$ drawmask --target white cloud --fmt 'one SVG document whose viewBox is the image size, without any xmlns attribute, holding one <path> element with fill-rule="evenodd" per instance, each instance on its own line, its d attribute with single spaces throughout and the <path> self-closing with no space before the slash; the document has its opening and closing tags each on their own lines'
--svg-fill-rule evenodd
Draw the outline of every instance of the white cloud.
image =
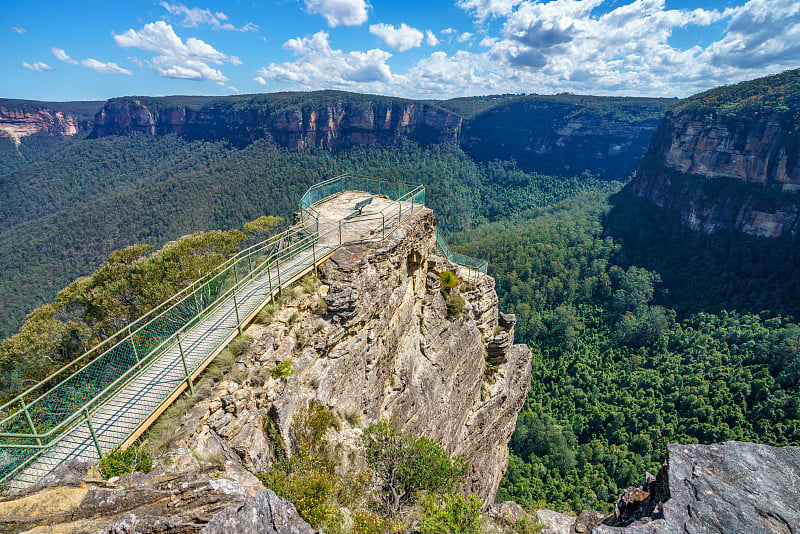
<svg viewBox="0 0 800 534">
<path fill-rule="evenodd" d="M 259 69 L 254 81 L 263 85 L 273 82 L 283 84 L 288 84 L 295 88 L 305 90 L 335 87 L 334 88 L 368 91 L 382 91 L 397 80 L 385 62 L 391 57 L 391 53 L 378 49 L 374 49 L 363 52 L 358 51 L 348 52 L 331 48 L 328 33 L 321 31 L 310 37 L 291 39 L 284 43 L 283 47 L 299 57 L 294 62 L 272 63 L 268 67 Z"/>
<path fill-rule="evenodd" d="M 440 42 L 440 41 L 431 30 L 426 30 L 426 36 L 425 41 L 428 46 L 437 46 Z"/>
<path fill-rule="evenodd" d="M 53 47 L 51 51 L 56 58 L 61 61 L 76 65 L 79 63 L 70 57 L 65 51 L 65 50 Z"/>
<path fill-rule="evenodd" d="M 195 38 L 188 38 L 185 43 L 177 36 L 170 25 L 162 21 L 145 24 L 141 30 L 137 31 L 130 29 L 118 35 L 114 34 L 114 39 L 118 46 L 136 48 L 158 54 L 149 61 L 158 75 L 163 77 L 204 81 L 228 81 L 221 71 L 210 66 L 209 62 L 219 66 L 227 62 L 237 66 L 242 64 L 238 57 L 222 53 L 203 41 Z"/>
<path fill-rule="evenodd" d="M 94 70 L 101 73 L 108 74 L 118 74 L 131 75 L 134 73 L 129 70 L 121 67 L 117 64 L 113 62 L 102 62 L 93 58 L 89 58 L 81 60 L 75 60 L 65 52 L 65 50 L 53 47 L 51 51 L 56 58 L 61 61 L 73 65 L 77 65 Z"/>
<path fill-rule="evenodd" d="M 521 3 L 522 0 L 457 0 L 456 5 L 467 11 L 472 11 L 477 19 L 483 20 L 491 16 L 500 17 L 511 15 L 514 7 Z"/>
<path fill-rule="evenodd" d="M 258 31 L 259 27 L 251 22 L 239 28 L 228 22 L 228 17 L 225 13 L 219 12 L 213 13 L 209 9 L 191 8 L 181 4 L 171 4 L 163 0 L 160 5 L 172 15 L 183 16 L 180 26 L 194 28 L 204 25 L 208 25 L 217 30 L 226 30 L 230 31 L 234 30 L 243 32 L 254 31 Z"/>
<path fill-rule="evenodd" d="M 47 64 L 43 62 L 39 61 L 32 63 L 33 64 L 23 61 L 22 66 L 27 69 L 38 72 L 44 72 L 53 70 L 53 68 Z"/>
<path fill-rule="evenodd" d="M 400 52 L 406 51 L 412 48 L 421 46 L 424 36 L 420 30 L 409 26 L 404 22 L 397 28 L 388 24 L 377 24 L 369 26 L 369 31 L 380 38 L 391 48 Z"/>
<path fill-rule="evenodd" d="M 800 56 L 800 4 L 795 0 L 737 0 L 744 4 L 724 9 L 668 9 L 664 0 L 543 0 L 497 1 L 461 0 L 460 6 L 475 13 L 476 17 L 495 17 L 501 31 L 476 34 L 445 28 L 432 36 L 451 40 L 451 44 L 466 49 L 457 42 L 480 42 L 481 48 L 473 52 L 463 49 L 450 54 L 437 50 L 407 70 L 390 69 L 390 54 L 381 50 L 345 51 L 332 48 L 326 32 L 287 41 L 283 46 L 297 57 L 291 62 L 275 62 L 257 72 L 254 82 L 273 87 L 299 89 L 335 88 L 425 98 L 502 93 L 552 93 L 565 92 L 618 95 L 683 96 L 716 86 L 797 67 Z M 721 31 L 723 35 L 710 44 L 682 46 L 672 36 L 679 27 L 683 36 L 695 33 L 706 37 Z M 388 45 L 400 51 L 400 42 Z M 429 43 L 427 30 L 421 41 Z"/>
<path fill-rule="evenodd" d="M 318 14 L 324 17 L 331 28 L 338 26 L 355 26 L 360 25 L 367 21 L 368 17 L 367 10 L 367 4 L 365 0 L 305 0 L 306 9 L 309 13 Z"/>
<path fill-rule="evenodd" d="M 16 26 L 14 26 L 8 30 L 11 31 L 21 35 L 22 34 L 26 33 L 27 30 L 22 27 L 18 25 Z"/>
<path fill-rule="evenodd" d="M 89 68 L 101 73 L 112 74 L 119 74 L 132 75 L 133 73 L 129 70 L 121 67 L 117 64 L 113 62 L 102 62 L 92 58 L 87 58 L 89 59 L 81 60 L 80 64 L 85 67 Z"/>
</svg>

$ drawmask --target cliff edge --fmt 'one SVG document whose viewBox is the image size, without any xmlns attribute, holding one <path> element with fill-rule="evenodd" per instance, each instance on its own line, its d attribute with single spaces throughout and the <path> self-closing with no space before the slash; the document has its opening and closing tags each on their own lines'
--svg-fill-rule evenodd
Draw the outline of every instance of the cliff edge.
<svg viewBox="0 0 800 534">
<path fill-rule="evenodd" d="M 726 231 L 734 231 L 761 237 L 797 236 L 800 229 L 800 68 L 773 76 L 715 89 L 691 97 L 678 104 L 668 113 L 654 134 L 636 177 L 628 187 L 634 194 L 669 212 L 690 228 L 708 234 Z"/>
</svg>

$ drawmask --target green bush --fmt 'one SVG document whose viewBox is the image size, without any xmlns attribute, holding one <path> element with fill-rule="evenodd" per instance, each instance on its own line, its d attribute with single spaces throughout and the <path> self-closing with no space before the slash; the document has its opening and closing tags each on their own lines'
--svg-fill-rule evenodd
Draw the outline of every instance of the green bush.
<svg viewBox="0 0 800 534">
<path fill-rule="evenodd" d="M 413 499 L 414 492 L 448 493 L 453 491 L 466 475 L 467 465 L 465 458 L 457 456 L 451 459 L 439 445 L 425 437 L 416 438 L 398 431 L 387 420 L 368 426 L 362 437 L 364 443 L 366 460 L 380 482 L 382 503 L 386 517 L 393 517 L 399 512 L 402 505 Z"/>
<path fill-rule="evenodd" d="M 139 472 L 149 472 L 152 468 L 152 460 L 149 453 L 144 447 L 132 446 L 123 450 L 117 447 L 101 458 L 98 467 L 103 478 L 107 479 L 127 473 L 138 471 Z"/>
<path fill-rule="evenodd" d="M 271 371 L 270 374 L 273 378 L 278 379 L 285 379 L 295 373 L 291 359 L 287 359 L 278 363 Z"/>
<path fill-rule="evenodd" d="M 457 293 L 448 294 L 445 299 L 448 317 L 456 319 L 460 317 L 465 305 L 465 299 L 461 295 Z"/>
<path fill-rule="evenodd" d="M 422 531 L 425 534 L 481 534 L 484 530 L 483 523 L 480 513 L 482 506 L 480 500 L 473 496 L 466 497 L 455 494 L 446 494 L 442 496 L 435 495 L 425 496 L 420 499 Z"/>
<path fill-rule="evenodd" d="M 458 276 L 452 271 L 449 270 L 444 272 L 439 275 L 441 286 L 444 289 L 449 290 L 457 286 L 459 282 Z"/>
</svg>

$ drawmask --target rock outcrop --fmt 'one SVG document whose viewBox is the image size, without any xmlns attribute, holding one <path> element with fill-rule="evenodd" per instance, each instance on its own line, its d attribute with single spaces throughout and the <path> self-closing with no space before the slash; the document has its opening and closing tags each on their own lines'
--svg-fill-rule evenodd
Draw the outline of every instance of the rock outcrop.
<svg viewBox="0 0 800 534">
<path fill-rule="evenodd" d="M 618 505 L 616 514 L 591 531 L 597 534 L 675 534 L 689 532 L 701 532 L 709 534 L 739 532 L 780 534 L 800 532 L 800 447 L 777 447 L 741 442 L 728 442 L 714 445 L 668 445 L 667 464 L 657 478 L 648 480 L 644 487 L 627 489 L 624 498 Z"/>
<path fill-rule="evenodd" d="M 37 109 L 8 109 L 0 106 L 0 137 L 9 137 L 19 146 L 20 139 L 26 136 L 37 135 L 71 136 L 86 128 L 86 122 L 64 112 L 45 108 Z"/>
<path fill-rule="evenodd" d="M 687 99 L 666 116 L 654 135 L 634 181 L 629 186 L 634 194 L 671 213 L 692 229 L 707 233 L 734 231 L 761 237 L 797 236 L 800 229 L 800 133 L 797 116 L 800 112 L 799 69 L 759 80 L 713 90 Z"/>
<path fill-rule="evenodd" d="M 44 533 L 77 534 L 91 533 L 116 534 L 153 534 L 167 532 L 198 532 L 219 513 L 225 513 L 229 506 L 237 510 L 253 491 L 263 491 L 263 487 L 247 488 L 225 473 L 220 476 L 205 476 L 196 470 L 156 470 L 148 474 L 132 473 L 105 481 L 101 479 L 96 468 L 85 464 L 70 464 L 58 473 L 53 473 L 46 482 L 21 494 L 0 499 L 0 531 L 6 534 L 27 533 Z M 272 508 L 283 510 L 280 514 L 290 516 L 295 507 L 281 499 L 282 506 Z"/>
<path fill-rule="evenodd" d="M 508 463 L 508 444 L 530 383 L 530 349 L 513 343 L 513 316 L 505 316 L 503 326 L 498 321 L 497 298 L 492 277 L 484 276 L 473 283 L 462 282 L 461 293 L 466 302 L 459 317 L 448 316 L 447 304 L 438 286 L 438 273 L 459 268 L 434 254 L 433 212 L 423 208 L 383 241 L 352 244 L 342 248 L 320 269 L 320 287 L 276 312 L 270 325 L 256 325 L 247 330 L 253 339 L 250 349 L 235 361 L 237 378 L 220 381 L 187 415 L 177 433 L 181 438 L 177 445 L 193 450 L 200 457 L 218 457 L 237 462 L 256 472 L 268 468 L 273 450 L 263 431 L 262 418 L 267 418 L 286 443 L 291 443 L 290 431 L 296 411 L 312 402 L 328 407 L 343 420 L 339 428 L 329 430 L 328 439 L 338 447 L 351 450 L 359 445 L 363 424 L 389 418 L 403 431 L 432 438 L 451 455 L 465 455 L 470 467 L 464 489 L 490 504 Z M 501 336 L 504 354 L 495 346 L 497 368 L 490 378 L 486 373 L 486 347 Z M 284 378 L 271 377 L 271 370 L 280 362 L 290 361 L 293 374 Z"/>
<path fill-rule="evenodd" d="M 93 136 L 128 135 L 137 132 L 149 135 L 175 134 L 198 139 L 225 139 L 240 145 L 268 136 L 282 146 L 296 149 L 317 148 L 331 149 L 358 146 L 401 146 L 410 141 L 423 144 L 458 142 L 462 119 L 457 115 L 431 105 L 403 99 L 323 91 L 314 93 L 255 95 L 248 97 L 196 97 L 185 103 L 175 96 L 166 99 L 148 98 L 121 98 L 109 100 L 95 118 Z"/>
</svg>

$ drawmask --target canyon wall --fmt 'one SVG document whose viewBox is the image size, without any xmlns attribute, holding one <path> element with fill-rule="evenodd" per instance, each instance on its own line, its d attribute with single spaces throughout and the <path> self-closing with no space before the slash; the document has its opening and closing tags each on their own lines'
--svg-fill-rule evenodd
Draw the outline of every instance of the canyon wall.
<svg viewBox="0 0 800 534">
<path fill-rule="evenodd" d="M 691 228 L 708 234 L 729 231 L 764 237 L 797 236 L 800 220 L 800 69 L 770 77 L 716 89 L 687 99 L 666 116 L 654 136 L 630 189 L 634 194 L 671 213 Z"/>
</svg>

